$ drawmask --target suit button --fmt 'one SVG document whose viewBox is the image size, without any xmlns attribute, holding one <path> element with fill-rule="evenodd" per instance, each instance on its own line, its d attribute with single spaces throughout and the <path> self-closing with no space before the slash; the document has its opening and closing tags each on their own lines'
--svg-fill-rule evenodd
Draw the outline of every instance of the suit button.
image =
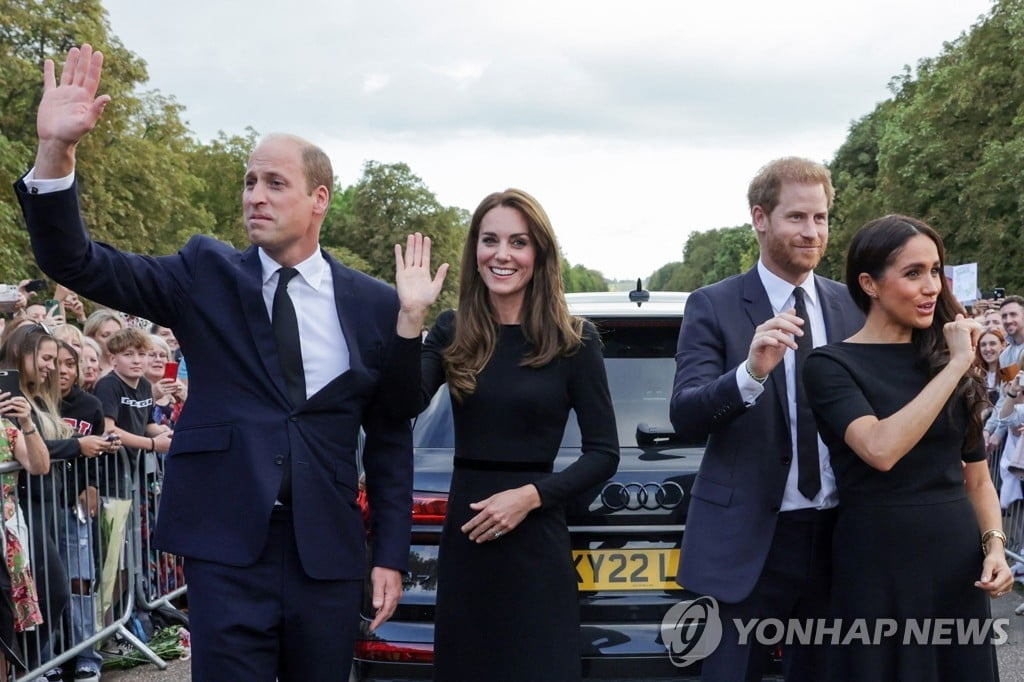
<svg viewBox="0 0 1024 682">
<path fill-rule="evenodd" d="M 297 422 L 298 420 L 299 419 L 295 416 L 293 416 L 289 418 L 291 422 Z"/>
<path fill-rule="evenodd" d="M 785 456 L 781 458 L 781 462 L 785 465 L 789 465 L 790 464 L 792 460 L 792 456 Z"/>
<path fill-rule="evenodd" d="M 275 464 L 280 465 L 284 464 L 284 459 L 285 459 L 283 455 L 277 455 L 274 459 Z"/>
</svg>

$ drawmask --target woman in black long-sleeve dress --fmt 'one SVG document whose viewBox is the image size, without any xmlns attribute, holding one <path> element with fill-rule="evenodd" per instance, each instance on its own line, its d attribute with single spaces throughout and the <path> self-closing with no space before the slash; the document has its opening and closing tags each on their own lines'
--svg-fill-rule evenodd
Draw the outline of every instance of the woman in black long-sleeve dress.
<svg viewBox="0 0 1024 682">
<path fill-rule="evenodd" d="M 833 646 L 829 680 L 859 682 L 993 681 L 997 679 L 988 598 L 1006 594 L 1013 582 L 1005 557 L 1000 511 L 981 440 L 981 414 L 987 404 L 985 389 L 971 370 L 981 326 L 966 318 L 944 280 L 942 243 L 935 231 L 920 221 L 903 216 L 887 216 L 866 225 L 853 237 L 847 261 L 847 284 L 855 302 L 867 315 L 863 329 L 846 341 L 814 350 L 807 361 L 803 380 L 837 479 L 840 505 L 833 541 L 833 615 L 843 622 L 843 643 Z M 975 641 L 961 641 L 958 631 L 973 627 L 980 633 Z M 855 637 L 859 621 L 868 629 Z M 896 629 L 883 637 L 876 636 L 894 625 Z"/>
<path fill-rule="evenodd" d="M 437 612 L 435 622 L 435 679 L 444 682 L 518 680 L 567 682 L 581 677 L 577 588 L 563 502 L 610 477 L 618 466 L 618 441 L 598 334 L 593 326 L 569 315 L 564 301 L 559 253 L 548 218 L 534 198 L 515 189 L 487 196 L 473 215 L 463 254 L 458 310 L 442 313 L 424 343 L 422 365 L 424 404 L 445 381 L 451 393 L 455 427 L 455 467 L 439 555 Z M 551 473 L 570 409 L 576 411 L 583 439 L 581 457 L 561 472 Z"/>
</svg>

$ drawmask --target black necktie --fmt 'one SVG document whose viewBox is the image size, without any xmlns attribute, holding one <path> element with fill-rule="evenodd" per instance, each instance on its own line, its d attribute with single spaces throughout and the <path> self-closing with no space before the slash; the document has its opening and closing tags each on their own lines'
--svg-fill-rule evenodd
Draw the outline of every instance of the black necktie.
<svg viewBox="0 0 1024 682">
<path fill-rule="evenodd" d="M 294 306 L 287 290 L 288 282 L 299 273 L 295 268 L 281 268 L 278 272 L 279 278 L 275 292 L 272 307 L 272 324 L 288 395 L 294 408 L 301 404 L 306 400 L 305 382 L 297 320 Z M 291 472 L 290 456 L 283 464 L 284 470 L 277 498 L 281 503 L 290 504 L 292 497 Z"/>
<path fill-rule="evenodd" d="M 813 336 L 804 298 L 805 292 L 801 287 L 796 287 L 794 291 L 796 315 L 805 321 L 802 328 L 804 335 L 796 337 L 797 347 L 795 355 L 795 370 L 797 426 L 798 491 L 808 499 L 813 499 L 821 489 L 817 432 L 813 414 L 809 406 L 803 383 L 803 367 L 807 357 L 813 348 Z"/>
</svg>

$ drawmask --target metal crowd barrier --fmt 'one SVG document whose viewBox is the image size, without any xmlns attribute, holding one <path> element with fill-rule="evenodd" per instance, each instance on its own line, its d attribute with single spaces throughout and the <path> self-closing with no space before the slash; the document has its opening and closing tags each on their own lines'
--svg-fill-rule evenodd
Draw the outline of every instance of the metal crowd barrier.
<svg viewBox="0 0 1024 682">
<path fill-rule="evenodd" d="M 1008 439 L 1012 440 L 1009 447 L 1016 446 L 1016 436 L 1008 435 L 988 458 L 990 473 L 1001 505 L 1003 528 L 1007 536 L 1007 559 L 1011 566 L 1018 562 L 1024 570 L 1024 480 L 1007 469 L 1007 456 L 1004 452 Z"/>
<path fill-rule="evenodd" d="M 130 458 L 122 447 L 121 452 L 90 459 L 54 460 L 47 476 L 26 476 L 16 461 L 0 465 L 0 473 L 15 472 L 27 485 L 19 485 L 15 493 L 23 522 L 17 533 L 28 555 L 43 622 L 16 636 L 24 668 L 8 664 L 10 680 L 34 680 L 116 635 L 163 670 L 168 664 L 142 642 L 135 615 L 139 611 L 146 613 L 170 607 L 170 601 L 186 593 L 181 558 L 155 551 L 150 542 L 162 480 L 162 463 L 156 454 L 146 452 L 139 458 Z M 94 482 L 99 492 L 99 514 L 90 518 L 87 507 L 76 504 L 83 482 Z"/>
</svg>

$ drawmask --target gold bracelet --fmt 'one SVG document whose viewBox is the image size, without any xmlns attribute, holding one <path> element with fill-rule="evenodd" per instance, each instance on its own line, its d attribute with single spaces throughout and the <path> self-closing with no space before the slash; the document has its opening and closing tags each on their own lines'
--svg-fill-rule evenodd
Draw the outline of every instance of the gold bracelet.
<svg viewBox="0 0 1024 682">
<path fill-rule="evenodd" d="M 1007 537 L 1003 531 L 999 529 L 989 529 L 983 533 L 981 541 L 981 548 L 983 553 L 987 554 L 988 551 L 987 546 L 988 542 L 993 538 L 997 538 L 1001 540 L 1005 549 L 1007 542 Z"/>
</svg>

